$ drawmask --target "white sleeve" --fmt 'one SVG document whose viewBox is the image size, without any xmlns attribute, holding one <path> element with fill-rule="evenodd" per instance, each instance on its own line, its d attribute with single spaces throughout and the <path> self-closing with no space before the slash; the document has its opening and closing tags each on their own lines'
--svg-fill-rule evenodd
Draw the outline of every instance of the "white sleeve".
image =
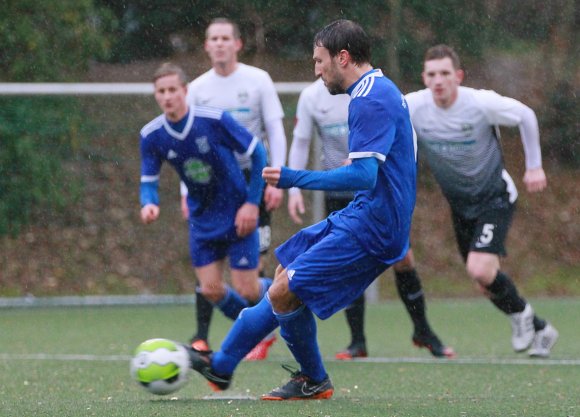
<svg viewBox="0 0 580 417">
<path fill-rule="evenodd" d="M 288 167 L 292 169 L 299 170 L 306 169 L 306 167 L 308 162 L 311 139 L 311 137 L 304 137 L 294 136 L 290 149 L 288 161 Z"/>
<path fill-rule="evenodd" d="M 188 191 L 187 187 L 183 181 L 180 181 L 180 194 L 183 198 L 184 197 L 188 195 Z"/>
<path fill-rule="evenodd" d="M 532 169 L 542 167 L 541 149 L 540 145 L 538 121 L 534 111 L 530 108 L 519 101 L 512 98 L 502 96 L 492 91 L 481 90 L 478 96 L 478 100 L 482 108 L 485 112 L 489 122 L 493 125 L 518 126 L 524 151 L 526 169 Z"/>
<path fill-rule="evenodd" d="M 284 115 L 283 109 L 274 84 L 272 80 L 268 74 L 264 72 L 264 76 L 260 83 L 262 118 L 265 126 L 271 121 L 279 119 L 283 119 Z"/>
<path fill-rule="evenodd" d="M 270 162 L 271 166 L 278 167 L 284 166 L 286 161 L 287 143 L 283 123 L 281 118 L 264 122 L 268 140 L 270 155 Z"/>
<path fill-rule="evenodd" d="M 519 125 L 519 129 L 522 143 L 524 149 L 526 169 L 542 168 L 542 162 L 541 149 L 539 135 L 539 130 L 537 118 L 534 112 L 531 108 L 524 106 L 525 107 L 522 113 L 522 120 Z"/>
<path fill-rule="evenodd" d="M 292 169 L 301 170 L 306 168 L 308 162 L 311 139 L 311 136 L 306 137 L 302 137 L 294 135 L 293 138 L 289 153 L 288 162 L 288 167 Z M 294 194 L 300 192 L 300 188 L 290 188 L 289 191 L 290 194 Z"/>
<path fill-rule="evenodd" d="M 289 153 L 288 166 L 292 169 L 305 169 L 308 161 L 310 146 L 314 128 L 314 122 L 308 99 L 308 90 L 304 90 L 300 95 L 297 105 L 295 124 L 293 131 L 293 138 Z"/>
<path fill-rule="evenodd" d="M 305 90 L 300 94 L 297 106 L 295 125 L 293 132 L 293 138 L 288 157 L 288 167 L 292 169 L 305 169 L 307 166 L 310 148 L 313 132 L 314 123 L 308 103 L 307 92 L 309 90 Z M 292 194 L 299 192 L 299 189 L 292 188 L 288 191 Z"/>
<path fill-rule="evenodd" d="M 188 105 L 192 106 L 196 105 L 195 100 L 195 85 L 193 81 L 188 84 L 188 88 L 187 92 L 186 101 Z"/>
</svg>

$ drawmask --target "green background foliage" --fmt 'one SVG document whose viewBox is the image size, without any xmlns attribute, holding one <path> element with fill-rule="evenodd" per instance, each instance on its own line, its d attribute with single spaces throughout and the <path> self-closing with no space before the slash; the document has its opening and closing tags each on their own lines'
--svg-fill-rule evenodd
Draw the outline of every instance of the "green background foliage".
<svg viewBox="0 0 580 417">
<path fill-rule="evenodd" d="M 489 56 L 500 55 L 535 66 L 536 73 L 544 74 L 542 80 L 530 79 L 524 90 L 539 118 L 545 160 L 552 157 L 569 177 L 580 165 L 578 145 L 578 10 L 574 0 L 520 2 L 516 0 L 477 0 L 467 3 L 456 0 L 371 0 L 355 3 L 343 0 L 322 3 L 311 0 L 268 1 L 182 0 L 91 0 L 44 2 L 7 0 L 0 9 L 0 81 L 85 81 L 88 69 L 110 64 L 203 57 L 204 30 L 212 18 L 227 16 L 239 23 L 245 46 L 243 60 L 260 66 L 260 57 L 281 67 L 302 68 L 310 61 L 313 34 L 326 23 L 339 17 L 359 20 L 374 41 L 374 64 L 403 86 L 419 87 L 423 53 L 429 45 L 445 42 L 455 46 L 468 68 L 484 64 Z M 31 287 L 51 295 L 63 291 L 143 291 L 146 287 L 189 292 L 188 258 L 164 254 L 166 264 L 157 266 L 159 270 L 126 261 L 139 253 L 127 240 L 149 242 L 151 232 L 140 232 L 128 213 L 134 213 L 136 196 L 128 195 L 126 189 L 112 190 L 120 178 L 137 178 L 138 164 L 132 142 L 145 116 L 152 117 L 158 113 L 152 98 L 36 98 L 0 98 L 0 235 L 17 235 L 28 223 L 36 226 L 36 236 L 49 235 L 70 252 L 66 258 L 51 261 L 50 273 L 41 261 L 29 266 L 0 255 L 0 263 L 10 269 L 11 282 L 3 284 L 4 293 L 20 294 Z M 523 195 L 520 204 L 528 222 L 554 223 L 552 240 L 563 248 L 553 255 L 565 269 L 577 263 L 570 242 L 576 242 L 575 211 L 558 188 L 537 198 L 557 198 L 562 206 L 554 216 L 539 220 L 526 213 L 529 204 Z M 441 275 L 448 290 L 449 268 L 444 262 L 457 262 L 439 254 L 428 273 Z M 541 245 L 545 239 L 528 228 L 526 236 L 517 236 L 522 251 Z M 543 263 L 526 274 L 540 279 L 561 273 Z M 428 217 L 416 220 L 423 241 L 425 236 L 446 240 L 431 230 Z M 289 138 L 296 98 L 285 97 L 286 129 Z M 1 240 L 3 254 L 19 253 L 20 240 Z M 508 73 L 504 78 L 522 86 L 510 67 L 491 70 Z M 78 276 L 99 270 L 100 276 L 77 284 Z M 111 219 L 114 229 L 94 220 L 99 215 Z M 154 227 L 152 234 L 164 233 L 169 226 L 166 222 Z M 74 228 L 59 227 L 66 221 L 78 221 L 81 226 Z M 33 241 L 35 253 L 52 245 Z M 289 235 L 293 225 L 283 225 L 279 238 Z M 183 278 L 167 283 L 162 277 L 183 274 Z M 573 285 L 563 283 L 553 294 L 559 294 Z M 429 255 L 431 251 L 417 243 L 417 252 Z M 76 204 L 79 194 L 85 203 L 80 213 Z M 425 175 L 421 186 L 434 188 Z M 54 257 L 48 250 L 42 261 Z M 123 126 L 121 134 L 113 126 Z M 148 281 L 160 282 L 150 287 Z"/>
</svg>

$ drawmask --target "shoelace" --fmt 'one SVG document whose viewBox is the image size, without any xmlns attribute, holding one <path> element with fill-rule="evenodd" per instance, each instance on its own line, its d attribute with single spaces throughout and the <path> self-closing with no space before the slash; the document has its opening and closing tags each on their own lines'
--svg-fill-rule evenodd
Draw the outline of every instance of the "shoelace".
<svg viewBox="0 0 580 417">
<path fill-rule="evenodd" d="M 291 379 L 296 380 L 302 380 L 307 378 L 306 376 L 301 373 L 298 369 L 290 365 L 282 364 L 281 363 L 281 367 L 285 370 L 289 372 L 291 376 Z"/>
</svg>

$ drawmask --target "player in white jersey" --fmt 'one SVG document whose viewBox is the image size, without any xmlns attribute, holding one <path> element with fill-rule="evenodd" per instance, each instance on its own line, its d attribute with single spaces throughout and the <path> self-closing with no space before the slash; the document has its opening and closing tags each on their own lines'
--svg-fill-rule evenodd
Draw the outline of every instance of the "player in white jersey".
<svg viewBox="0 0 580 417">
<path fill-rule="evenodd" d="M 289 153 L 289 169 L 305 169 L 308 162 L 310 146 L 314 131 L 318 134 L 322 147 L 322 166 L 324 170 L 334 169 L 349 163 L 348 154 L 348 108 L 351 98 L 346 95 L 331 95 L 320 78 L 302 91 L 298 100 L 293 138 Z M 410 248 L 404 259 L 393 266 L 398 293 L 404 303 L 414 325 L 412 340 L 415 345 L 428 348 L 435 357 L 455 357 L 453 349 L 443 345 L 428 323 L 426 315 L 425 301 L 419 276 L 416 270 L 412 251 Z M 365 299 L 363 294 L 345 310 L 347 321 L 351 334 L 351 342 L 346 349 L 336 354 L 338 360 L 348 360 L 367 356 L 367 348 L 364 330 Z M 325 191 L 326 216 L 347 206 L 353 198 L 354 193 L 346 191 Z M 293 188 L 289 190 L 288 209 L 290 216 L 296 224 L 302 224 L 301 214 L 305 213 L 305 206 L 300 188 Z"/>
<path fill-rule="evenodd" d="M 241 124 L 259 138 L 267 138 L 267 147 L 269 151 L 269 164 L 273 166 L 285 166 L 287 144 L 283 124 L 283 109 L 272 80 L 266 71 L 238 62 L 238 54 L 242 47 L 242 42 L 238 25 L 228 19 L 219 18 L 212 21 L 206 31 L 205 49 L 212 63 L 212 68 L 194 80 L 189 84 L 187 101 L 191 105 L 202 105 L 226 110 Z M 270 212 L 281 205 L 284 191 L 268 185 L 264 191 L 264 196 L 260 209 L 259 229 L 260 245 L 260 269 L 262 275 L 264 268 L 264 254 L 268 251 L 271 239 Z M 212 306 L 198 294 L 196 303 L 198 326 L 197 332 L 192 338 L 192 343 L 200 347 L 207 347 L 208 330 L 211 319 Z M 260 360 L 266 358 L 268 348 L 275 340 L 273 335 L 248 355 L 247 360 Z M 237 155 L 240 166 L 247 176 L 252 162 L 247 156 Z M 182 209 L 185 213 L 187 208 L 182 197 Z"/>
<path fill-rule="evenodd" d="M 512 347 L 518 352 L 527 350 L 530 356 L 547 357 L 558 337 L 558 332 L 551 324 L 536 316 L 530 304 L 519 295 L 514 283 L 500 268 L 500 256 L 506 256 L 504 243 L 511 221 L 517 197 L 515 184 L 505 169 L 499 140 L 498 125 L 518 126 L 524 150 L 526 170 L 523 181 L 529 193 L 542 191 L 548 185 L 542 166 L 538 124 L 534 111 L 517 100 L 502 96 L 492 91 L 474 89 L 460 86 L 464 76 L 460 67 L 459 58 L 453 49 L 445 45 L 439 45 L 427 50 L 424 62 L 423 81 L 427 88 L 407 95 L 412 121 L 418 136 L 420 155 L 426 159 L 450 206 L 455 233 L 460 252 L 466 264 L 467 273 L 482 289 L 496 307 L 512 319 Z"/>
</svg>

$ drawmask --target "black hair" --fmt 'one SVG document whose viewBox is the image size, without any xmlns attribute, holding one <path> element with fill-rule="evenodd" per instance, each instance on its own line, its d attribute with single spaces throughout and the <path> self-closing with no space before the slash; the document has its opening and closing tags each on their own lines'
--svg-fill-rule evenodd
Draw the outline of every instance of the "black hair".
<svg viewBox="0 0 580 417">
<path fill-rule="evenodd" d="M 319 31 L 314 38 L 314 47 L 325 47 L 329 52 L 331 57 L 335 56 L 342 50 L 348 51 L 354 63 L 358 65 L 370 63 L 371 57 L 371 43 L 369 37 L 360 25 L 352 21 L 344 19 L 340 19 L 329 24 Z"/>
</svg>

